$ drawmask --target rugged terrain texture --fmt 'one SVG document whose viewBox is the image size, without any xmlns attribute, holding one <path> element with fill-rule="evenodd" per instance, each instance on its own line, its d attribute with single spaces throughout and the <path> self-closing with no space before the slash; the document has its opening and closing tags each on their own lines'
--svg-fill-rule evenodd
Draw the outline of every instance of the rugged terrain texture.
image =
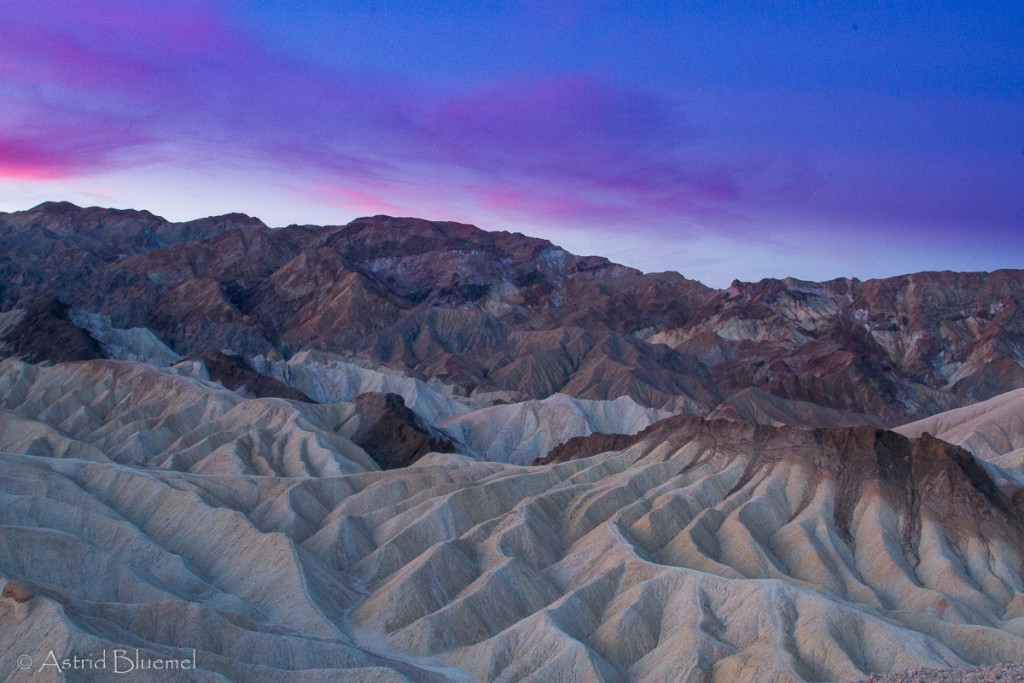
<svg viewBox="0 0 1024 683">
<path fill-rule="evenodd" d="M 151 214 L 50 203 L 0 220 L 0 680 L 44 680 L 46 675 L 17 668 L 17 656 L 84 655 L 118 647 L 162 658 L 196 655 L 199 670 L 177 680 L 326 681 L 841 681 L 891 673 L 915 681 L 924 670 L 984 667 L 977 675 L 1018 671 L 1024 657 L 1024 330 L 1019 313 L 1024 271 L 919 274 L 869 282 L 769 280 L 715 291 L 675 274 L 643 274 L 601 258 L 574 256 L 545 241 L 458 224 L 377 216 L 341 226 L 271 228 L 238 213 L 175 225 Z M 133 680 L 169 680 L 166 672 L 137 672 Z M 110 680 L 78 671 L 68 680 Z"/>
<path fill-rule="evenodd" d="M 643 406 L 705 415 L 724 402 L 745 419 L 760 415 L 769 423 L 805 420 L 807 403 L 832 411 L 813 416 L 811 423 L 854 424 L 862 414 L 892 426 L 1024 386 L 1024 324 L 1020 315 L 1024 272 L 926 273 L 865 282 L 843 279 L 820 283 L 780 280 L 740 283 L 718 292 L 674 273 L 644 274 L 597 257 L 576 257 L 544 240 L 457 224 L 382 217 L 358 219 L 347 226 L 268 228 L 256 219 L 236 214 L 175 225 L 148 213 L 47 203 L 28 211 L 0 215 L 0 309 L 12 324 L 4 325 L 3 354 L 58 360 L 94 357 L 98 350 L 67 321 L 98 315 L 123 338 L 129 330 L 146 330 L 179 357 L 223 353 L 242 358 L 287 359 L 304 348 L 341 354 L 368 368 L 388 367 L 424 380 L 438 379 L 462 394 L 489 394 L 511 400 L 542 399 L 559 392 L 586 399 L 630 397 Z M 754 386 L 761 393 L 736 395 Z"/>
<path fill-rule="evenodd" d="M 900 427 L 898 432 L 915 438 L 927 432 L 949 442 L 963 446 L 985 461 L 1006 470 L 1007 474 L 1024 477 L 1024 389 L 1009 392 L 980 403 L 934 416 Z"/>
<path fill-rule="evenodd" d="M 522 467 L 430 452 L 408 467 L 384 472 L 354 441 L 360 430 L 359 401 L 321 405 L 280 399 L 246 398 L 207 380 L 190 361 L 162 370 L 136 363 L 104 360 L 39 366 L 7 360 L 0 367 L 4 443 L 0 461 L 0 580 L 14 580 L 28 600 L 0 599 L 0 644 L 4 652 L 82 654 L 124 645 L 164 658 L 196 650 L 201 680 L 336 680 L 340 670 L 364 680 L 652 680 L 764 681 L 847 680 L 912 669 L 1024 662 L 1024 509 L 967 451 L 925 435 L 916 440 L 872 427 L 805 429 L 679 416 L 660 421 L 612 452 L 550 466 Z M 1 676 L 20 681 L 12 659 L 3 657 Z"/>
<path fill-rule="evenodd" d="M 201 363 L 186 362 L 164 371 L 139 363 L 106 360 L 39 366 L 10 359 L 0 362 L 0 450 L 41 456 L 62 457 L 210 474 L 241 474 L 295 476 L 320 476 L 376 469 L 374 462 L 351 438 L 360 428 L 358 407 L 350 403 L 321 405 L 276 399 L 247 399 L 210 380 Z"/>
<path fill-rule="evenodd" d="M 1019 683 L 1024 680 L 1024 665 L 1001 664 L 993 666 L 952 669 L 917 669 L 890 675 L 871 675 L 864 683 Z"/>
<path fill-rule="evenodd" d="M 363 448 L 382 469 L 393 469 L 408 466 L 430 452 L 455 452 L 455 446 L 446 438 L 423 424 L 413 411 L 406 406 L 401 395 L 391 393 L 385 394 L 370 392 L 356 396 L 353 402 L 360 419 L 359 427 L 352 435 L 352 440 Z"/>
</svg>

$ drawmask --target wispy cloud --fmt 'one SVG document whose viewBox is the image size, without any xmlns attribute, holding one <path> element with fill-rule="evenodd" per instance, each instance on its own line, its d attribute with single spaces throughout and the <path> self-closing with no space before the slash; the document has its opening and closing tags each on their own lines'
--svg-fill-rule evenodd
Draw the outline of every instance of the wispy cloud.
<svg viewBox="0 0 1024 683">
<path fill-rule="evenodd" d="M 0 178 L 16 181 L 75 179 L 85 193 L 90 179 L 137 168 L 139 184 L 171 172 L 219 174 L 239 183 L 246 174 L 304 205 L 314 202 L 348 213 L 404 213 L 472 221 L 491 227 L 548 228 L 616 238 L 635 234 L 649 245 L 673 241 L 672 249 L 642 248 L 701 260 L 700 245 L 756 243 L 768 259 L 815 241 L 831 245 L 834 231 L 853 230 L 865 236 L 859 259 L 872 260 L 870 240 L 898 228 L 917 240 L 1007 229 L 1024 221 L 1024 157 L 1013 113 L 1018 101 L 932 100 L 860 89 L 846 93 L 821 89 L 693 90 L 694 79 L 673 89 L 576 67 L 442 82 L 430 78 L 295 56 L 207 2 L 143 0 L 97 4 L 62 0 L 6 0 L 0 8 Z"/>
<path fill-rule="evenodd" d="M 349 74 L 294 61 L 258 44 L 197 4 L 184 9 L 160 3 L 132 3 L 121 11 L 102 13 L 81 3 L 14 3 L 0 10 L 11 39 L 4 43 L 3 90 L 17 103 L 17 112 L 4 120 L 6 158 L 0 172 L 10 177 L 91 173 L 134 163 L 187 163 L 188 155 L 213 150 L 220 157 L 314 178 L 312 192 L 367 208 L 406 205 L 403 197 L 382 200 L 382 190 L 401 191 L 402 183 L 430 183 L 436 205 L 448 197 L 462 205 L 477 203 L 483 209 L 567 220 L 621 217 L 628 214 L 714 216 L 743 194 L 739 170 L 701 158 L 687 150 L 695 135 L 678 105 L 667 97 L 638 88 L 621 88 L 583 74 L 492 83 L 475 90 L 443 91 L 383 74 Z M 345 194 L 320 192 L 326 186 L 345 187 Z"/>
</svg>

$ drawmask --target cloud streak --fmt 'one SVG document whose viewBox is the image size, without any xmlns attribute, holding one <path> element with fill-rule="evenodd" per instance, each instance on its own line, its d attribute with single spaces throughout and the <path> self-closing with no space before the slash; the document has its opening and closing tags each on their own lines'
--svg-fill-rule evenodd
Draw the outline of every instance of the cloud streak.
<svg viewBox="0 0 1024 683">
<path fill-rule="evenodd" d="M 143 0 L 107 5 L 105 12 L 86 2 L 10 0 L 0 5 L 0 98 L 0 178 L 15 181 L 77 179 L 84 187 L 92 176 L 135 168 L 142 184 L 151 168 L 189 172 L 231 166 L 234 182 L 245 175 L 291 189 L 295 197 L 355 214 L 386 212 L 463 219 L 493 227 L 559 226 L 619 237 L 626 234 L 687 244 L 718 244 L 708 236 L 764 244 L 766 252 L 820 238 L 823 230 L 917 230 L 922 235 L 952 234 L 975 221 L 990 233 L 1024 221 L 1022 150 L 1002 151 L 1014 105 L 981 101 L 934 102 L 867 92 L 667 88 L 572 68 L 447 83 L 294 55 L 208 3 Z"/>
<path fill-rule="evenodd" d="M 181 163 L 162 150 L 205 151 L 315 178 L 314 187 L 347 185 L 350 199 L 356 205 L 403 205 L 402 197 L 383 200 L 380 193 L 400 189 L 402 183 L 430 183 L 438 201 L 448 197 L 495 211 L 566 220 L 588 220 L 639 212 L 664 216 L 683 214 L 704 217 L 728 214 L 727 206 L 741 195 L 743 178 L 725 164 L 696 159 L 687 149 L 695 137 L 679 107 L 669 98 L 636 88 L 618 88 L 589 75 L 574 74 L 543 80 L 526 78 L 458 91 L 441 91 L 381 74 L 346 74 L 302 63 L 271 52 L 198 7 L 187 13 L 160 5 L 133 4 L 130 13 L 98 14 L 81 4 L 19 4 L 11 34 L 21 37 L 5 44 L 4 88 L 18 102 L 20 114 L 3 124 L 21 135 L 4 141 L 8 161 L 1 169 L 9 177 L 100 172 L 129 163 Z"/>
</svg>

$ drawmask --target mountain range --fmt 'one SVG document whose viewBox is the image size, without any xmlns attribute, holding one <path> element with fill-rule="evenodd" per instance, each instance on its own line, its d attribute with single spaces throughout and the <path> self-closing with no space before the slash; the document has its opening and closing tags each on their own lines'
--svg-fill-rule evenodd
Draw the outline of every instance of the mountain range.
<svg viewBox="0 0 1024 683">
<path fill-rule="evenodd" d="M 675 273 L 646 274 L 599 257 L 571 254 L 545 240 L 449 222 L 375 216 L 340 226 L 271 228 L 242 213 L 174 224 L 148 212 L 78 207 L 62 201 L 0 216 L 0 581 L 0 652 L 42 657 L 50 649 L 77 655 L 129 646 L 152 658 L 196 655 L 195 680 L 372 680 L 827 681 L 904 671 L 1024 661 L 1024 332 L 1020 313 L 1024 271 L 921 273 L 877 280 L 764 280 L 715 290 Z M 0 678 L 33 681 L 35 674 L 3 655 Z"/>
<path fill-rule="evenodd" d="M 78 208 L 66 203 L 47 203 L 25 212 L 0 215 L 0 310 L 5 311 L 7 353 L 55 361 L 107 356 L 93 335 L 72 323 L 68 312 L 101 316 L 113 330 L 146 329 L 181 357 L 290 358 L 303 349 L 330 352 L 367 368 L 387 368 L 423 380 L 436 379 L 463 396 L 502 395 L 507 402 L 546 398 L 556 393 L 601 400 L 629 396 L 642 406 L 706 415 L 725 402 L 751 404 L 751 396 L 737 395 L 752 386 L 774 397 L 872 417 L 894 425 L 989 398 L 1024 384 L 1024 326 L 1020 312 L 1024 270 L 987 273 L 922 273 L 880 280 L 838 279 L 821 283 L 771 279 L 714 290 L 674 273 L 645 274 L 598 257 L 576 257 L 545 240 L 458 224 L 386 217 L 360 218 L 345 226 L 269 228 L 256 219 L 238 214 L 174 224 L 146 212 Z"/>
</svg>

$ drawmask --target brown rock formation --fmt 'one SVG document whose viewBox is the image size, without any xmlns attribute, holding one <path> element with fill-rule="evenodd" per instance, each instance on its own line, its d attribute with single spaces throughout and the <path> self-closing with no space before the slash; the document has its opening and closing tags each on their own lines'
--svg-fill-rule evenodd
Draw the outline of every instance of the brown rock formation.
<svg viewBox="0 0 1024 683">
<path fill-rule="evenodd" d="M 360 421 L 359 427 L 350 439 L 361 446 L 384 470 L 408 466 L 429 452 L 456 452 L 451 442 L 440 435 L 434 434 L 421 424 L 416 415 L 406 406 L 402 397 L 392 393 L 385 394 L 370 392 L 355 397 L 354 401 Z"/>
<path fill-rule="evenodd" d="M 24 603 L 32 599 L 35 595 L 26 586 L 17 580 L 11 579 L 6 582 L 2 592 L 2 597 L 14 600 L 15 602 Z"/>
<path fill-rule="evenodd" d="M 34 302 L 20 321 L 0 342 L 0 353 L 6 356 L 18 356 L 29 362 L 83 360 L 104 357 L 100 344 L 87 333 L 70 321 L 67 316 L 68 306 L 55 299 L 41 299 Z"/>
<path fill-rule="evenodd" d="M 547 465 L 590 457 L 605 452 L 623 450 L 638 441 L 639 435 L 611 434 L 594 433 L 584 436 L 574 437 L 554 447 L 545 457 L 535 459 L 532 465 Z"/>
<path fill-rule="evenodd" d="M 788 279 L 736 284 L 718 292 L 674 273 L 643 274 L 600 258 L 574 256 L 546 241 L 506 232 L 486 232 L 469 225 L 382 216 L 359 219 L 345 226 L 268 228 L 255 219 L 236 214 L 175 225 L 145 212 L 86 209 L 51 202 L 25 212 L 0 215 L 0 310 L 24 309 L 47 297 L 88 312 L 109 315 L 115 328 L 147 327 L 182 355 L 226 350 L 245 357 L 274 352 L 289 355 L 306 347 L 353 355 L 427 379 L 436 378 L 467 391 L 505 391 L 524 398 L 543 398 L 555 392 L 600 399 L 628 395 L 644 405 L 706 412 L 750 386 L 773 396 L 897 424 L 989 397 L 1024 384 L 1024 319 L 1020 314 L 1024 271 L 985 273 L 923 273 L 867 282 L 843 279 L 820 283 Z"/>
<path fill-rule="evenodd" d="M 274 379 L 255 372 L 241 358 L 217 352 L 209 352 L 205 354 L 193 356 L 188 360 L 199 360 L 203 362 L 212 380 L 219 382 L 227 388 L 252 396 L 261 398 L 276 397 L 308 402 L 312 400 L 305 394 Z"/>
</svg>

